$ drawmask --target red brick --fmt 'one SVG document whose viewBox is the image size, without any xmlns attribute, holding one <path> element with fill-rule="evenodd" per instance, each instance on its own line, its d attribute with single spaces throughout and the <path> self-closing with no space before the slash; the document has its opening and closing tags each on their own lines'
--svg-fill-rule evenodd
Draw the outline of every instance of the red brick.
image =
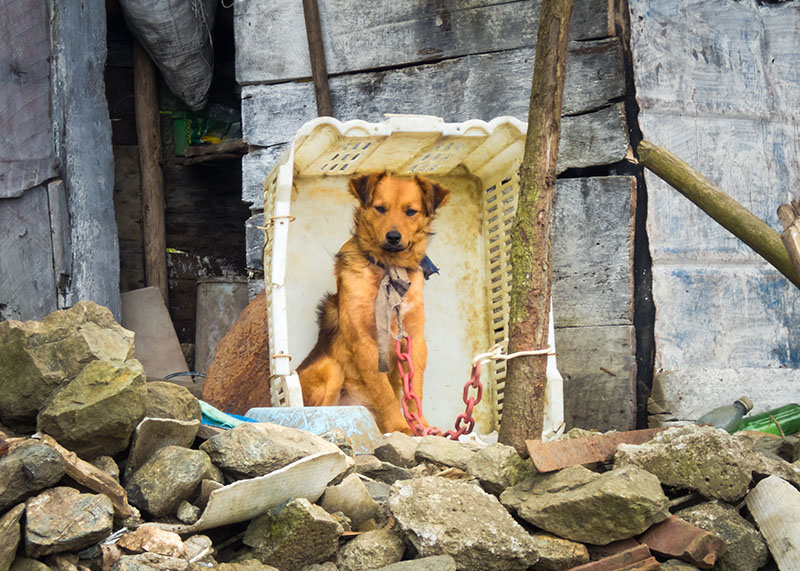
<svg viewBox="0 0 800 571">
<path fill-rule="evenodd" d="M 639 540 L 646 545 L 655 553 L 684 560 L 700 568 L 712 568 L 719 557 L 727 551 L 727 546 L 722 538 L 712 533 L 695 526 L 676 516 L 672 516 L 666 520 L 651 527 Z"/>
<path fill-rule="evenodd" d="M 608 557 L 572 568 L 570 571 L 657 571 L 659 568 L 659 564 L 651 555 L 650 551 L 646 545 L 639 545 L 630 549 L 615 554 Z"/>
<path fill-rule="evenodd" d="M 649 441 L 665 428 L 657 428 L 617 432 L 566 440 L 559 440 L 544 442 L 533 440 L 525 442 L 531 459 L 539 472 L 548 472 L 575 465 L 579 465 L 597 462 L 607 462 L 613 459 L 617 446 L 622 443 L 639 444 Z"/>
</svg>

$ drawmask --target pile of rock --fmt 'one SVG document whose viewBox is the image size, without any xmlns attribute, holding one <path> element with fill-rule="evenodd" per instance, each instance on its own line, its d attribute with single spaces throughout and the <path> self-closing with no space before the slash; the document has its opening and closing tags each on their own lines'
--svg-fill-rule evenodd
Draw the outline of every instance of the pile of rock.
<svg viewBox="0 0 800 571">
<path fill-rule="evenodd" d="M 0 571 L 56 568 L 62 571 L 163 569 L 196 571 L 213 566 L 235 569 L 324 570 L 565 570 L 620 553 L 646 552 L 638 569 L 713 568 L 728 571 L 755 571 L 768 563 L 768 545 L 740 505 L 758 478 L 773 474 L 800 486 L 800 469 L 793 464 L 800 448 L 794 439 L 735 437 L 714 428 L 690 426 L 666 430 L 645 445 L 620 445 L 613 465 L 576 466 L 538 475 L 532 463 L 501 443 L 481 447 L 436 437 L 412 438 L 399 433 L 389 434 L 371 455 L 355 454 L 341 430 L 321 436 L 268 423 L 245 423 L 227 431 L 199 428 L 200 404 L 182 386 L 148 381 L 133 355 L 132 338 L 102 307 L 83 303 L 36 323 L 0 322 L 0 533 Z M 693 540 L 674 552 L 682 533 Z"/>
</svg>

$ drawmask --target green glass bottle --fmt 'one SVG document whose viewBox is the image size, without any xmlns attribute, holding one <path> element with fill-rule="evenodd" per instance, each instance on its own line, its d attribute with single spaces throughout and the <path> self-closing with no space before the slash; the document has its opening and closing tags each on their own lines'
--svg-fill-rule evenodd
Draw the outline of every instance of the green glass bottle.
<svg viewBox="0 0 800 571">
<path fill-rule="evenodd" d="M 781 431 L 786 435 L 792 434 L 800 432 L 800 405 L 794 403 L 790 403 L 777 408 L 748 417 L 744 418 L 740 424 L 738 430 L 758 431 L 777 435 L 781 435 Z"/>
<path fill-rule="evenodd" d="M 753 409 L 753 402 L 744 395 L 731 404 L 718 407 L 706 413 L 696 420 L 695 423 L 701 425 L 706 424 L 710 424 L 714 427 L 723 429 L 730 433 L 735 432 L 739 427 L 743 417 L 748 412 Z"/>
</svg>

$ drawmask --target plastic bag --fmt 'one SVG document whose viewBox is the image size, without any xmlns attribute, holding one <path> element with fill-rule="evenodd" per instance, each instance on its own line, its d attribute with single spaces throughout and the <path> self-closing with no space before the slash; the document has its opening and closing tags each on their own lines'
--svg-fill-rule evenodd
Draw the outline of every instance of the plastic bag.
<svg viewBox="0 0 800 571">
<path fill-rule="evenodd" d="M 195 112 L 200 110 L 207 104 L 213 73 L 213 54 L 212 33 L 216 12 L 216 0 L 119 0 L 128 26 L 159 68 L 170 90 Z"/>
</svg>

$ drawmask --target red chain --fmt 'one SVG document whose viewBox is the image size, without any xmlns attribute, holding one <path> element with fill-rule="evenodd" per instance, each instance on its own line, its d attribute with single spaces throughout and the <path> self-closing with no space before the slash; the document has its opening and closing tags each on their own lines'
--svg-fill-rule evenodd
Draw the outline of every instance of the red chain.
<svg viewBox="0 0 800 571">
<path fill-rule="evenodd" d="M 450 430 L 442 434 L 440 428 L 424 426 L 421 421 L 422 410 L 420 397 L 413 391 L 413 380 L 414 370 L 411 355 L 411 337 L 406 335 L 407 345 L 407 352 L 402 352 L 402 340 L 398 339 L 396 343 L 396 352 L 398 360 L 397 366 L 403 382 L 403 398 L 401 403 L 404 415 L 414 434 L 418 436 L 435 435 L 441 435 L 456 441 L 463 434 L 470 434 L 475 426 L 475 421 L 472 415 L 474 408 L 482 399 L 483 386 L 480 381 L 481 361 L 473 365 L 469 381 L 465 384 L 463 392 L 463 400 L 466 406 L 466 411 L 458 416 L 455 423 L 455 430 Z M 409 411 L 409 404 L 412 400 L 416 405 L 416 413 Z M 477 393 L 475 397 L 470 397 L 470 389 L 476 389 Z M 407 363 L 408 369 L 404 370 L 402 363 Z"/>
</svg>

